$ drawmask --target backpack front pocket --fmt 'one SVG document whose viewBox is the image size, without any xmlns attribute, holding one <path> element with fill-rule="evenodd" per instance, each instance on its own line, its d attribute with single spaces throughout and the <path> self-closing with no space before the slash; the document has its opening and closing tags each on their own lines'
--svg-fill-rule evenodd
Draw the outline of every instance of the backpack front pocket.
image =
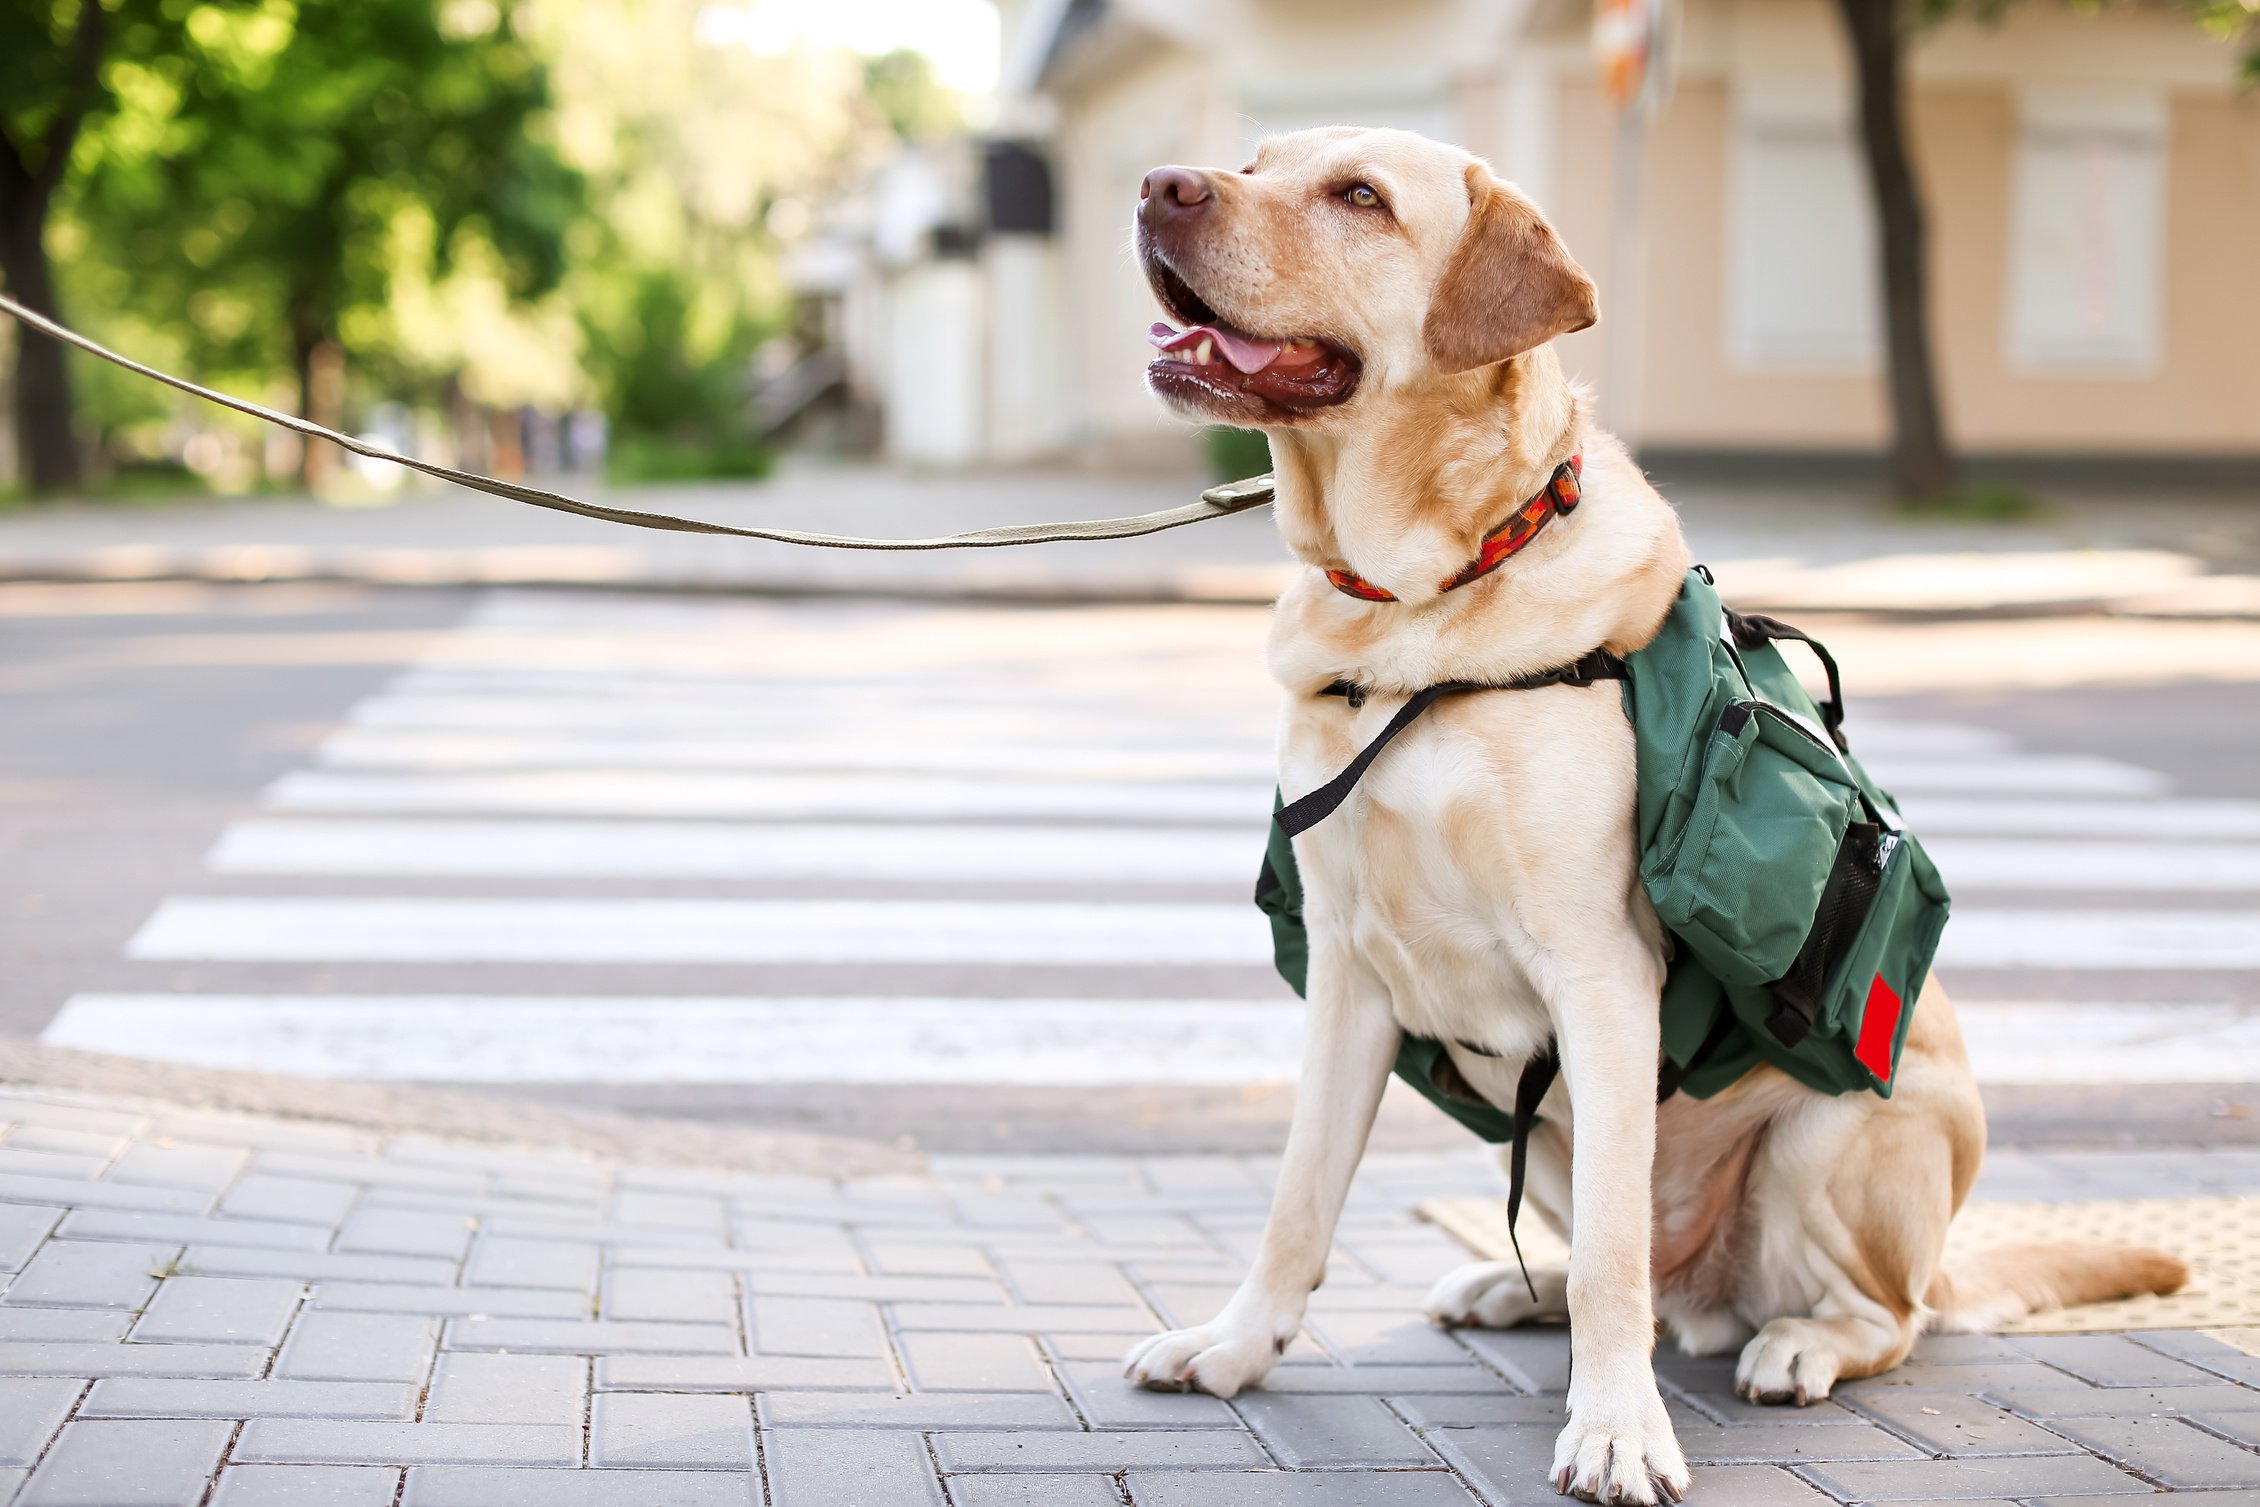
<svg viewBox="0 0 2260 1507">
<path fill-rule="evenodd" d="M 1727 704 L 1706 744 L 1702 774 L 1681 839 L 1657 871 L 1642 875 L 1660 918 L 1723 983 L 1766 985 L 1788 974 L 1814 924 L 1826 883 L 1860 806 L 1853 778 L 1821 731 L 1788 710 L 1762 700 L 1741 700 Z"/>
</svg>

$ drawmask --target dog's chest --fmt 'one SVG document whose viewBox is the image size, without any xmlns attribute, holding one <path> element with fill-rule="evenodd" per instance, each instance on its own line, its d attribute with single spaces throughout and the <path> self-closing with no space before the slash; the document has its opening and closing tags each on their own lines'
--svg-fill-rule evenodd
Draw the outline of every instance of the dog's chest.
<svg viewBox="0 0 2260 1507">
<path fill-rule="evenodd" d="M 1591 885 L 1591 866 L 1576 855 L 1592 841 L 1584 820 L 1562 820 L 1557 782 L 1528 777 L 1546 767 L 1528 757 L 1537 746 L 1574 747 L 1581 738 L 1535 707 L 1453 707 L 1409 728 L 1376 760 L 1344 807 L 1301 838 L 1297 851 L 1306 887 L 1306 909 L 1318 946 L 1339 945 L 1383 984 L 1399 1024 L 1410 1033 L 1475 1045 L 1514 1061 L 1541 1047 L 1552 1031 L 1534 976 L 1556 946 L 1552 913 Z M 1347 717 L 1292 719 L 1282 753 L 1286 789 L 1300 793 L 1331 778 L 1390 708 L 1355 718 L 1354 737 Z"/>
</svg>

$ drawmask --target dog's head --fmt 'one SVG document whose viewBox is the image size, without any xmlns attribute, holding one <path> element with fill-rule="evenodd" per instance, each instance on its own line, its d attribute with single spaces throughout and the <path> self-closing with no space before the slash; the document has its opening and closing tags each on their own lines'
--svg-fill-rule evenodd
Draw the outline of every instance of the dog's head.
<svg viewBox="0 0 2260 1507">
<path fill-rule="evenodd" d="M 1155 324 L 1150 337 L 1162 352 L 1147 370 L 1150 388 L 1190 418 L 1270 429 L 1342 422 L 1358 407 L 1512 357 L 1596 320 L 1594 287 L 1534 205 L 1465 152 L 1401 130 L 1330 128 L 1267 138 L 1243 170 L 1160 167 L 1145 178 L 1135 225 L 1136 249 L 1155 295 L 1174 324 Z"/>
</svg>

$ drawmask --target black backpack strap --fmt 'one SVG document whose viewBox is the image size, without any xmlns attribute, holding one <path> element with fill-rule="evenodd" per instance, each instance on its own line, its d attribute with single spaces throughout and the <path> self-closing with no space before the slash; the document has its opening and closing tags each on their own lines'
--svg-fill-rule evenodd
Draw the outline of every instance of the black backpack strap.
<svg viewBox="0 0 2260 1507">
<path fill-rule="evenodd" d="M 1559 1075 L 1560 1063 L 1557 1047 L 1549 1041 L 1544 1050 L 1526 1061 L 1517 1083 L 1509 1143 L 1507 1217 L 1510 1242 L 1533 1303 L 1538 1299 L 1522 1252 L 1516 1227 L 1526 1185 L 1529 1140 L 1542 1101 Z M 1703 1065 L 1725 1042 L 1737 1025 L 1732 1010 L 1722 1007 L 1707 1036 L 1684 1069 L 1666 1058 L 1659 1069 L 1657 1099 L 1659 1104 L 1673 1096 L 1691 1071 Z M 1492 1058 L 1499 1054 L 1471 1042 L 1458 1042 L 1460 1048 Z"/>
<path fill-rule="evenodd" d="M 1517 1082 L 1509 1156 L 1509 1182 L 1507 1213 L 1510 1242 L 1533 1303 L 1538 1301 L 1515 1228 L 1523 1198 L 1530 1132 L 1537 1119 L 1537 1110 L 1558 1075 L 1560 1064 L 1556 1049 L 1550 1042 L 1544 1051 L 1528 1060 Z"/>
<path fill-rule="evenodd" d="M 1338 809 L 1373 762 L 1392 740 L 1443 696 L 1474 687 L 1463 682 L 1447 682 L 1418 691 L 1403 704 L 1380 733 L 1333 780 L 1276 811 L 1273 820 L 1291 837 L 1301 834 Z"/>
<path fill-rule="evenodd" d="M 1840 752 L 1848 752 L 1848 742 L 1842 730 L 1845 710 L 1838 666 L 1832 655 L 1822 643 L 1802 630 L 1765 614 L 1741 614 L 1727 608 L 1726 616 L 1738 646 L 1746 649 L 1771 640 L 1793 640 L 1806 644 L 1824 666 L 1828 687 L 1828 698 L 1820 707 L 1823 725 Z"/>
<path fill-rule="evenodd" d="M 1274 812 L 1274 820 L 1290 837 L 1302 834 L 1338 809 L 1387 745 L 1444 696 L 1461 692 L 1496 690 L 1528 690 L 1554 685 L 1586 686 L 1601 680 L 1629 678 L 1629 670 L 1621 657 L 1597 648 L 1572 663 L 1502 682 L 1449 681 L 1415 692 L 1339 776 Z M 1336 681 L 1319 694 L 1344 696 L 1355 707 L 1362 706 L 1368 692 L 1351 681 Z"/>
<path fill-rule="evenodd" d="M 1710 1061 L 1737 1029 L 1738 1022 L 1733 1010 L 1722 1001 L 1706 1035 L 1684 1066 L 1674 1062 L 1667 1056 L 1661 1062 L 1658 1075 L 1657 1101 L 1660 1105 L 1678 1093 L 1688 1077 Z"/>
</svg>

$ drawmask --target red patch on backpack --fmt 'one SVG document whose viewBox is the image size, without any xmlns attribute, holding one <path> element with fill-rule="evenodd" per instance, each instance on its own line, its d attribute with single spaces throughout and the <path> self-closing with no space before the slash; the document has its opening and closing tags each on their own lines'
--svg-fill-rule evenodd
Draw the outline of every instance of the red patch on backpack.
<svg viewBox="0 0 2260 1507">
<path fill-rule="evenodd" d="M 1901 998 L 1878 973 L 1874 978 L 1867 996 L 1855 1054 L 1858 1060 L 1880 1082 L 1889 1082 L 1892 1072 L 1893 1048 L 1903 1007 Z"/>
</svg>

